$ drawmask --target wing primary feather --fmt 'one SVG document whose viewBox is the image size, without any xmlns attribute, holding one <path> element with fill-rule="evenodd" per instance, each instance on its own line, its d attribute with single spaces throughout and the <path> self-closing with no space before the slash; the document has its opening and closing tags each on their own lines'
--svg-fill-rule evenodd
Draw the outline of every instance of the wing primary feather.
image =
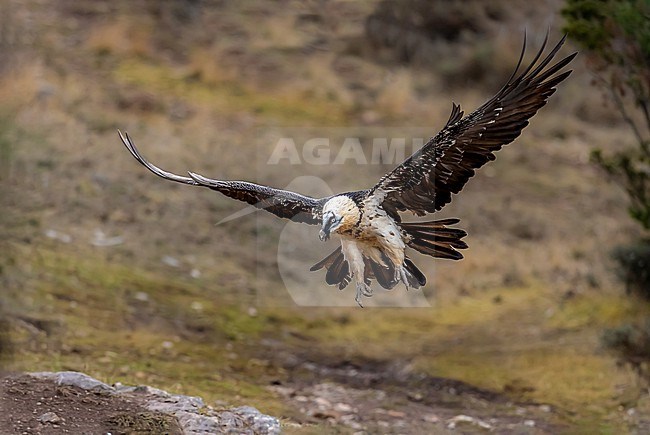
<svg viewBox="0 0 650 435">
<path fill-rule="evenodd" d="M 545 54 L 551 32 L 547 32 L 540 48 L 526 68 L 521 71 L 528 39 L 525 33 L 521 52 L 515 68 L 503 87 L 488 101 L 464 117 L 459 105 L 453 103 L 451 114 L 445 127 L 422 147 L 392 171 L 383 176 L 375 186 L 369 190 L 369 194 L 377 193 L 383 196 L 383 206 L 395 216 L 401 211 L 410 211 L 419 216 L 439 210 L 451 201 L 452 195 L 458 193 L 481 166 L 495 158 L 495 152 L 516 139 L 532 118 L 556 90 L 556 86 L 570 75 L 572 71 L 561 71 L 576 57 L 575 52 L 552 64 L 553 60 L 565 42 L 565 34 L 556 45 Z"/>
<path fill-rule="evenodd" d="M 190 178 L 178 175 L 164 170 L 147 161 L 141 154 L 127 133 L 122 134 L 121 130 L 118 130 L 119 137 L 127 149 L 136 160 L 150 171 L 161 178 L 189 185 L 198 185 L 195 181 Z"/>
<path fill-rule="evenodd" d="M 523 40 L 522 49 L 517 63 L 516 66 L 511 75 L 503 87 L 497 94 L 500 94 L 512 81 L 516 76 L 519 69 L 520 68 L 525 54 L 527 41 L 527 33 L 528 32 L 524 31 L 524 36 Z"/>
<path fill-rule="evenodd" d="M 552 61 L 554 57 L 563 45 L 566 39 L 566 35 L 565 34 L 559 42 L 534 70 L 533 70 L 525 77 L 521 80 L 530 80 L 536 76 Z M 542 53 L 541 49 L 536 58 L 537 60 Z M 531 63 L 531 69 L 535 63 Z M 548 37 L 548 33 L 545 42 L 544 46 Z"/>
<path fill-rule="evenodd" d="M 546 47 L 547 41 L 548 43 L 549 33 L 547 32 L 545 36 L 544 40 L 539 50 L 524 72 L 521 73 L 516 81 L 520 80 L 524 80 L 529 73 L 536 65 L 538 61 L 542 55 Z M 563 45 L 564 37 L 556 47 L 558 49 Z M 551 57 L 550 59 L 552 59 L 552 55 Z"/>
<path fill-rule="evenodd" d="M 229 197 L 252 205 L 259 209 L 263 209 L 279 217 L 290 219 L 299 222 L 317 225 L 320 221 L 320 215 L 323 205 L 328 198 L 317 199 L 294 192 L 274 188 L 244 181 L 221 180 L 211 179 L 193 172 L 188 172 L 189 177 L 181 176 L 164 170 L 147 161 L 140 153 L 127 133 L 123 134 L 118 130 L 119 137 L 127 149 L 136 160 L 154 174 L 165 179 L 189 185 L 206 187 L 219 192 Z"/>
</svg>

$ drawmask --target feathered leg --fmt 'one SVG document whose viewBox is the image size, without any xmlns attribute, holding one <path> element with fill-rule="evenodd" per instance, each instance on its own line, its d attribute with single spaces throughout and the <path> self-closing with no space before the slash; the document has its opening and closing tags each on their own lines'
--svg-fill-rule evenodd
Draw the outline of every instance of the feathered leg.
<svg viewBox="0 0 650 435">
<path fill-rule="evenodd" d="M 363 296 L 368 297 L 372 297 L 372 288 L 365 282 L 364 277 L 365 265 L 362 252 L 357 245 L 357 244 L 354 240 L 341 239 L 342 250 L 346 260 L 350 266 L 353 276 L 356 282 L 356 291 L 355 300 L 362 308 L 361 297 Z"/>
</svg>

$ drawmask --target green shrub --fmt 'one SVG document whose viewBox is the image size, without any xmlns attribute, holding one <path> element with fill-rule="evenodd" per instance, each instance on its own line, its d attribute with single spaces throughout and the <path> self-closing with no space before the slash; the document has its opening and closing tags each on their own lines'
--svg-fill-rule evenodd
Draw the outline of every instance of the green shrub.
<svg viewBox="0 0 650 435">
<path fill-rule="evenodd" d="M 638 295 L 647 300 L 650 300 L 650 242 L 644 240 L 628 246 L 622 246 L 618 247 L 612 252 L 612 256 L 618 266 L 618 273 L 620 278 L 626 285 L 626 289 L 628 293 Z"/>
<path fill-rule="evenodd" d="M 605 330 L 601 338 L 602 343 L 608 348 L 616 352 L 619 356 L 622 363 L 630 365 L 640 376 L 646 380 L 650 380 L 650 371 L 648 365 L 648 361 L 650 361 L 650 320 L 644 323 L 635 325 L 628 324 L 615 328 Z"/>
<path fill-rule="evenodd" d="M 592 153 L 592 160 L 602 168 L 625 189 L 630 200 L 629 213 L 646 231 L 650 229 L 650 0 L 567 0 L 562 13 L 566 21 L 565 30 L 573 40 L 583 48 L 589 65 L 596 77 L 595 84 L 604 90 L 634 134 L 635 142 L 609 155 L 598 149 Z"/>
<path fill-rule="evenodd" d="M 565 30 L 573 40 L 583 48 L 588 65 L 596 77 L 595 84 L 603 90 L 634 134 L 634 143 L 625 144 L 619 149 L 608 155 L 599 149 L 592 150 L 592 161 L 599 166 L 625 190 L 629 198 L 629 214 L 647 232 L 650 228 L 650 0 L 567 0 L 562 13 L 566 21 Z M 631 365 L 644 379 L 650 379 L 648 364 L 650 360 L 650 319 L 642 324 L 628 324 L 605 331 L 602 337 L 603 345 L 616 352 L 624 363 Z M 650 300 L 650 242 L 643 239 L 631 245 L 618 247 L 611 254 L 618 267 L 618 274 L 625 284 L 628 293 Z"/>
</svg>

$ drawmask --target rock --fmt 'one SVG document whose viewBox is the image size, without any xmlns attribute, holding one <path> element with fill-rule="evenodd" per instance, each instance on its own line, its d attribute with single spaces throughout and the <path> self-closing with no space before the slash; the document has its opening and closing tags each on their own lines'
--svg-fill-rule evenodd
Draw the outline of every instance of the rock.
<svg viewBox="0 0 650 435">
<path fill-rule="evenodd" d="M 543 412 L 547 412 L 546 413 L 553 411 L 552 410 L 551 406 L 544 404 L 546 405 L 540 405 L 539 409 Z"/>
<path fill-rule="evenodd" d="M 261 413 L 255 408 L 248 406 L 244 406 L 232 409 L 232 412 L 242 420 L 247 423 L 247 428 L 253 430 L 251 433 L 280 434 L 280 425 L 278 419 Z M 222 419 L 222 428 L 225 422 Z"/>
<path fill-rule="evenodd" d="M 135 293 L 134 298 L 139 301 L 144 302 L 145 302 L 149 301 L 149 297 L 148 293 L 141 291 L 139 291 Z"/>
<path fill-rule="evenodd" d="M 440 421 L 440 419 L 437 415 L 433 414 L 426 414 L 422 416 L 422 420 L 429 423 L 436 423 Z"/>
<path fill-rule="evenodd" d="M 72 237 L 69 235 L 58 231 L 53 229 L 49 229 L 45 231 L 45 236 L 52 239 L 65 243 L 69 243 L 72 241 Z"/>
<path fill-rule="evenodd" d="M 332 406 L 330 402 L 326 399 L 321 397 L 316 397 L 314 400 L 315 403 L 320 407 L 325 408 L 329 408 Z"/>
<path fill-rule="evenodd" d="M 125 241 L 122 236 L 107 237 L 105 233 L 100 229 L 95 230 L 93 239 L 91 241 L 91 245 L 99 247 L 110 247 L 120 245 Z"/>
<path fill-rule="evenodd" d="M 345 413 L 354 411 L 353 410 L 353 407 L 348 404 L 344 403 L 336 403 L 334 406 L 334 410 L 338 411 L 339 412 L 345 412 Z"/>
<path fill-rule="evenodd" d="M 134 400 L 150 411 L 162 413 L 173 416 L 177 419 L 185 434 L 194 434 L 234 433 L 250 435 L 258 434 L 271 435 L 280 434 L 280 423 L 278 419 L 261 413 L 253 407 L 245 406 L 218 411 L 206 405 L 202 399 L 198 397 L 172 394 L 162 390 L 148 386 L 125 386 L 119 383 L 112 387 L 83 373 L 73 372 L 41 372 L 29 374 L 35 377 L 49 379 L 58 384 L 76 387 L 100 393 L 114 395 Z M 39 422 L 57 424 L 64 421 L 51 411 L 39 417 Z"/>
<path fill-rule="evenodd" d="M 54 380 L 58 385 L 63 385 L 77 387 L 86 390 L 110 394 L 114 392 L 114 388 L 85 374 L 77 372 L 68 371 L 64 372 L 44 372 L 30 373 L 31 376 Z"/>
<path fill-rule="evenodd" d="M 63 423 L 64 419 L 58 416 L 56 413 L 52 412 L 47 412 L 37 417 L 37 419 L 40 423 L 57 425 Z"/>
<path fill-rule="evenodd" d="M 475 425 L 488 430 L 492 429 L 492 425 L 486 422 L 476 418 L 469 416 L 460 414 L 452 418 L 447 421 L 447 429 L 455 429 L 459 423 L 466 423 Z"/>
<path fill-rule="evenodd" d="M 171 267 L 178 268 L 181 264 L 179 260 L 174 257 L 167 255 L 166 255 L 161 258 L 162 263 L 167 265 Z"/>
</svg>

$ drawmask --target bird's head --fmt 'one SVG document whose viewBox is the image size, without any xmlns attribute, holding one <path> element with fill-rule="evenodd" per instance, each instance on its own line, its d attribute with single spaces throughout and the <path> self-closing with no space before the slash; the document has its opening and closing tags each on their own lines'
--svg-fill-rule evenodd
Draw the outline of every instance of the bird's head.
<svg viewBox="0 0 650 435">
<path fill-rule="evenodd" d="M 328 240 L 331 232 L 339 233 L 353 227 L 358 221 L 360 217 L 360 210 L 354 201 L 350 198 L 346 196 L 336 196 L 326 202 L 323 208 L 322 226 L 319 235 L 321 241 Z"/>
</svg>

